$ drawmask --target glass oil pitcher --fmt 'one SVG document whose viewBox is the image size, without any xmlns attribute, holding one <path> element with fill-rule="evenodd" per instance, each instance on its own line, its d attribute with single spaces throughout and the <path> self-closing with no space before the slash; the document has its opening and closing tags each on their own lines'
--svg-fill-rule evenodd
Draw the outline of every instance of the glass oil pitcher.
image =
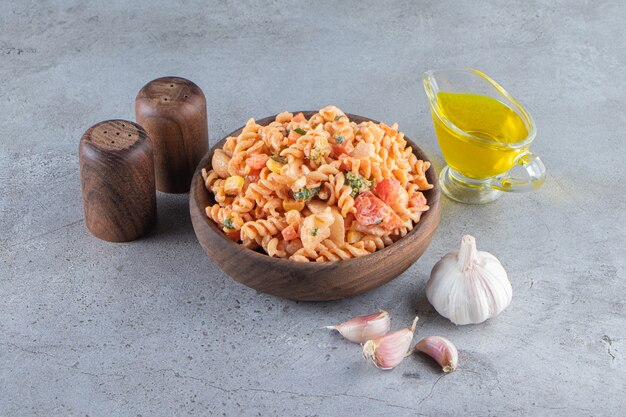
<svg viewBox="0 0 626 417">
<path fill-rule="evenodd" d="M 540 158 L 528 150 L 536 135 L 536 129 L 534 121 L 521 104 L 507 93 L 500 85 L 483 73 L 474 69 L 450 69 L 425 72 L 423 82 L 431 109 L 435 132 L 447 166 L 441 172 L 440 179 L 443 193 L 456 201 L 472 204 L 481 204 L 493 201 L 506 192 L 530 191 L 540 187 L 545 179 L 545 168 Z"/>
</svg>

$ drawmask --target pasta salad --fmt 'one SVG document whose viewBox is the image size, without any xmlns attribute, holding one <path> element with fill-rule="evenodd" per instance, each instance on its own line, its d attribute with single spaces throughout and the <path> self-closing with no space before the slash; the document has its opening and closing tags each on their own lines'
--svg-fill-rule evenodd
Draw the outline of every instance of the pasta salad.
<svg viewBox="0 0 626 417">
<path fill-rule="evenodd" d="M 267 255 L 301 262 L 318 261 L 334 261 L 362 256 L 387 246 L 407 234 L 419 221 L 422 213 L 430 209 L 422 191 L 432 188 L 425 175 L 431 163 L 417 159 L 396 125 L 369 122 L 354 123 L 337 107 L 329 105 L 307 119 L 303 114 L 281 113 L 267 126 L 261 126 L 251 118 L 238 136 L 228 137 L 223 148 L 214 151 L 211 170 L 201 169 L 206 189 L 214 195 L 215 204 L 206 208 L 206 215 L 219 225 L 228 237 L 250 249 L 262 249 Z"/>
</svg>

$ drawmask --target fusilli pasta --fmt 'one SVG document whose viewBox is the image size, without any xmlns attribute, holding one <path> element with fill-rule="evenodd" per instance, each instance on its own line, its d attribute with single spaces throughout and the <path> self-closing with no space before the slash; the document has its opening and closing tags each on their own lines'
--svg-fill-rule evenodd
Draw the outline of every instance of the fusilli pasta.
<svg viewBox="0 0 626 417">
<path fill-rule="evenodd" d="M 202 171 L 205 188 L 214 195 L 215 204 L 206 207 L 206 214 L 232 239 L 251 249 L 261 248 L 269 256 L 285 258 L 301 262 L 331 262 L 362 256 L 388 246 L 411 231 L 429 205 L 422 191 L 432 188 L 425 175 L 431 163 L 417 159 L 395 123 L 390 126 L 369 121 L 356 124 L 335 106 L 329 105 L 307 119 L 303 114 L 281 113 L 267 126 L 261 126 L 250 118 L 239 135 L 227 138 L 223 149 L 215 153 L 212 163 L 215 169 Z"/>
</svg>

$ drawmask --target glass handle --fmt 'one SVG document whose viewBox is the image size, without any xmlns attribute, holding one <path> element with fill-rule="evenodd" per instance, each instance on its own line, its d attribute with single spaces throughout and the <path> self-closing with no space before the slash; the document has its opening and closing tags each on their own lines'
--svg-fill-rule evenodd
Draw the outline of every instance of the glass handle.
<svg viewBox="0 0 626 417">
<path fill-rule="evenodd" d="M 544 164 L 538 156 L 528 151 L 519 155 L 515 161 L 515 165 L 511 170 L 504 174 L 495 178 L 489 185 L 493 188 L 501 191 L 512 192 L 524 192 L 534 190 L 542 186 L 545 181 L 546 171 Z"/>
</svg>

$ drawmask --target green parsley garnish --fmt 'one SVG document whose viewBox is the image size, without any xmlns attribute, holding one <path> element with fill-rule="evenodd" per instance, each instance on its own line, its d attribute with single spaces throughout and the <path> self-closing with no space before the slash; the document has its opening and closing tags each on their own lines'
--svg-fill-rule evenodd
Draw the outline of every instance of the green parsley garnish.
<svg viewBox="0 0 626 417">
<path fill-rule="evenodd" d="M 307 131 L 304 130 L 300 128 L 297 128 L 292 130 L 301 135 L 306 135 Z"/>
<path fill-rule="evenodd" d="M 372 183 L 361 176 L 357 174 L 351 172 L 347 172 L 345 176 L 347 184 L 352 188 L 351 197 L 355 197 L 360 191 L 371 187 Z"/>
<path fill-rule="evenodd" d="M 335 140 L 337 144 L 341 144 L 345 141 L 345 137 L 343 135 L 339 135 L 335 137 Z"/>
<path fill-rule="evenodd" d="M 381 219 L 376 222 L 375 221 L 375 225 L 379 225 L 382 224 L 384 219 Z"/>
<path fill-rule="evenodd" d="M 335 116 L 334 120 L 336 121 L 340 119 L 340 118 L 346 116 L 344 115 L 339 115 Z"/>
<path fill-rule="evenodd" d="M 311 230 L 311 234 L 312 236 L 316 236 L 318 231 L 318 228 L 312 228 Z"/>
<path fill-rule="evenodd" d="M 319 193 L 320 189 L 320 187 L 309 189 L 306 187 L 297 192 L 294 192 L 293 195 L 294 199 L 299 200 L 307 200 L 313 197 Z"/>
<path fill-rule="evenodd" d="M 226 229 L 231 229 L 231 230 L 235 228 L 231 219 L 229 218 L 225 218 L 223 222 L 224 227 L 228 228 Z"/>
<path fill-rule="evenodd" d="M 287 159 L 283 157 L 276 155 L 275 155 L 271 157 L 271 159 L 281 164 L 285 164 L 287 163 Z"/>
</svg>

